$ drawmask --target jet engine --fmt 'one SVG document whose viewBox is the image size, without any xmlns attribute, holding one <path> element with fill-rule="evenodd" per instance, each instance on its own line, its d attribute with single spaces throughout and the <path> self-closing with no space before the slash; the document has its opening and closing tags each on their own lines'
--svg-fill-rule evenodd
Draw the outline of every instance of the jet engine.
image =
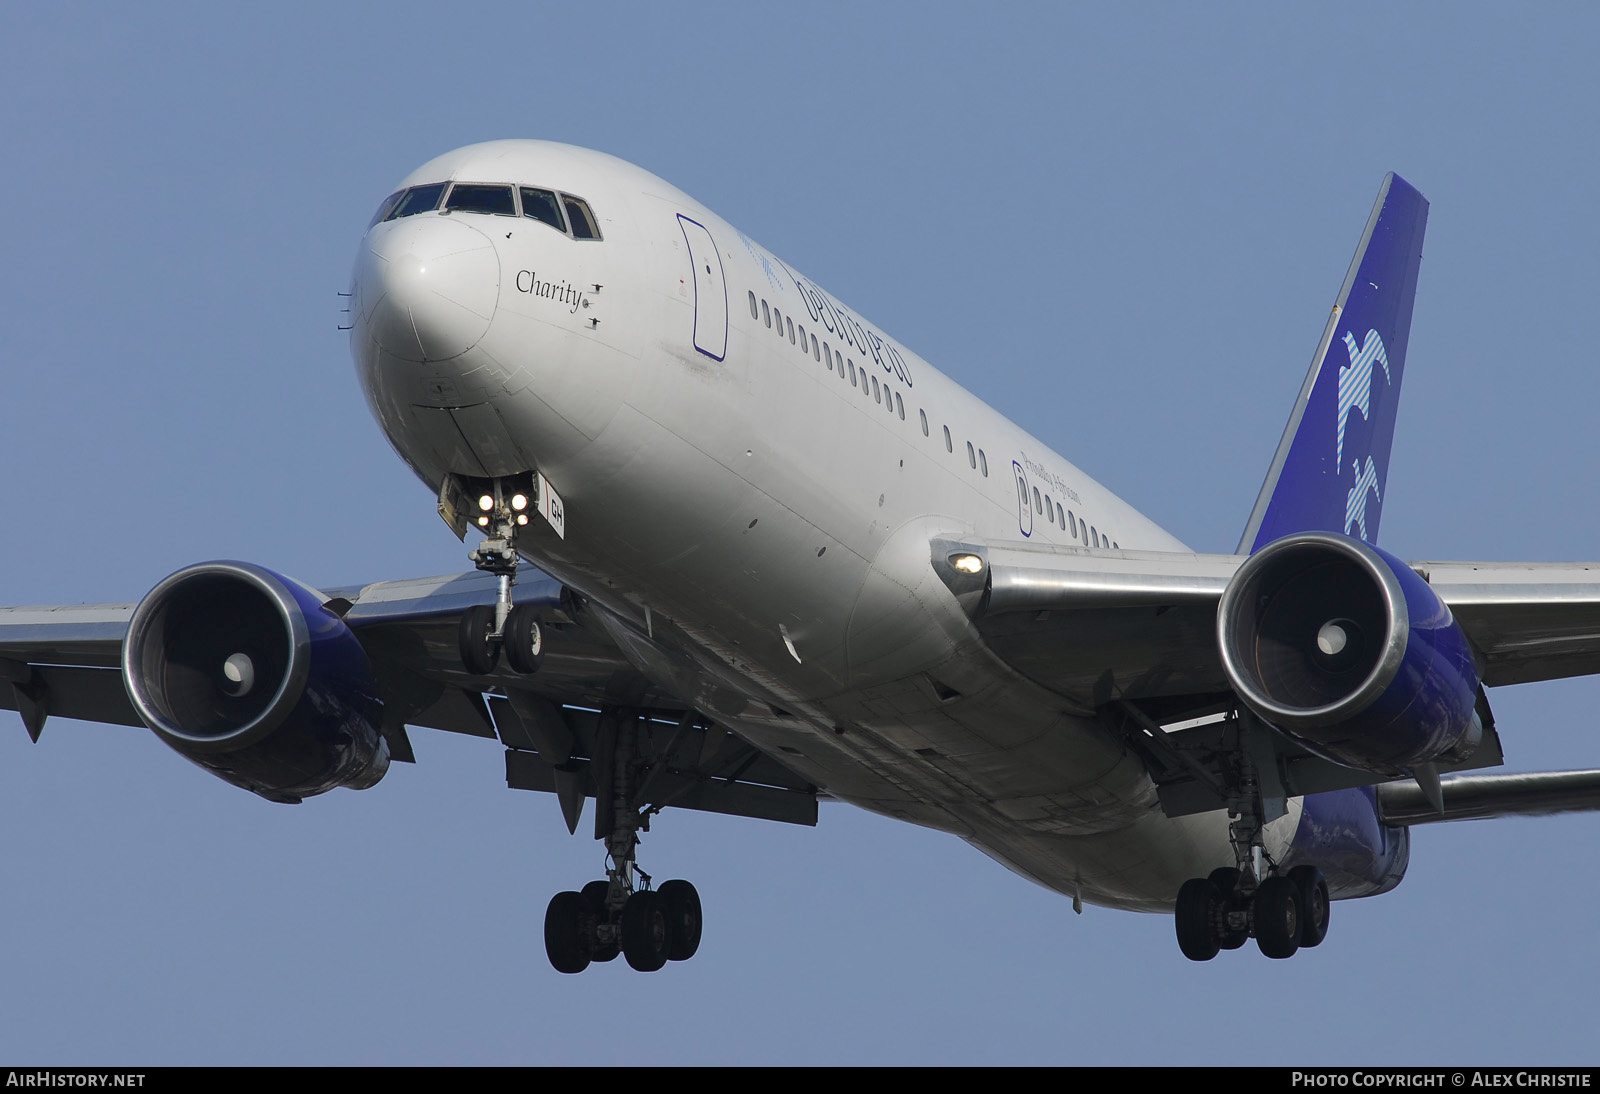
<svg viewBox="0 0 1600 1094">
<path fill-rule="evenodd" d="M 1389 553 L 1347 536 L 1315 531 L 1284 537 L 1261 549 L 1239 568 L 1219 601 L 1218 635 L 1224 669 L 1240 701 L 1265 722 L 1317 754 L 1341 764 L 1391 776 L 1402 775 L 1418 764 L 1465 759 L 1478 745 L 1483 730 L 1474 709 L 1480 683 L 1470 645 L 1448 609 L 1423 578 Z"/>
<path fill-rule="evenodd" d="M 342 786 L 361 790 L 377 783 L 388 769 L 389 751 L 380 729 L 383 708 L 365 652 L 353 633 L 313 590 L 264 568 L 240 562 L 211 562 L 183 569 L 158 584 L 135 609 L 123 647 L 123 674 L 133 705 L 148 726 L 177 752 L 227 781 L 275 802 L 292 802 Z"/>
</svg>

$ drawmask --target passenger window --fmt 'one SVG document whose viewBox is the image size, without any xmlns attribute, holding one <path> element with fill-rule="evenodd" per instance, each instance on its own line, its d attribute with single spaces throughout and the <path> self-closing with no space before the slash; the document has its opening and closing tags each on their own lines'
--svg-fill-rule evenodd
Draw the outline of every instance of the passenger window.
<svg viewBox="0 0 1600 1094">
<path fill-rule="evenodd" d="M 1062 529 L 1066 530 L 1066 520 L 1061 506 L 1058 501 L 1056 504 L 1056 514 L 1057 522 Z"/>
<path fill-rule="evenodd" d="M 562 195 L 562 201 L 571 223 L 571 234 L 576 239 L 592 239 L 597 240 L 601 238 L 596 222 L 586 202 L 569 195 Z"/>
<path fill-rule="evenodd" d="M 761 302 L 762 315 L 766 325 L 769 329 L 772 325 L 771 312 L 766 301 L 763 299 Z"/>
<path fill-rule="evenodd" d="M 749 305 L 752 315 L 752 319 L 759 319 L 759 312 L 755 295 L 752 289 L 749 293 Z M 526 202 L 524 206 L 526 209 Z"/>
<path fill-rule="evenodd" d="M 820 361 L 822 358 L 816 337 L 813 333 L 810 337 L 810 343 L 811 351 L 815 360 Z M 830 369 L 831 371 L 831 362 Z"/>
<path fill-rule="evenodd" d="M 787 333 L 791 344 L 794 344 L 796 340 L 795 330 L 791 319 L 786 321 Z"/>
<path fill-rule="evenodd" d="M 798 326 L 799 338 L 799 345 L 803 353 L 807 351 L 807 337 L 803 325 Z"/>
<path fill-rule="evenodd" d="M 924 409 L 919 408 L 919 416 L 922 431 L 925 437 L 930 435 L 929 423 Z"/>
<path fill-rule="evenodd" d="M 877 377 L 873 376 L 871 379 L 874 398 L 880 403 L 882 402 L 882 394 Z"/>
<path fill-rule="evenodd" d="M 951 434 L 947 425 L 943 427 L 943 434 L 947 452 L 953 452 L 953 444 Z"/>
<path fill-rule="evenodd" d="M 1036 486 L 1032 488 L 1034 504 L 1036 512 L 1043 513 L 1042 505 L 1040 493 Z"/>
<path fill-rule="evenodd" d="M 437 209 L 446 188 L 447 183 L 438 183 L 410 188 L 386 219 L 395 219 Z"/>
<path fill-rule="evenodd" d="M 777 307 L 773 305 L 772 312 L 777 331 L 780 338 L 783 336 L 783 317 Z"/>
<path fill-rule="evenodd" d="M 1100 541 L 1097 530 L 1091 526 L 1091 536 L 1093 544 L 1096 548 L 1100 547 Z"/>
<path fill-rule="evenodd" d="M 840 379 L 843 380 L 845 376 L 845 368 L 844 359 L 842 353 L 838 351 L 834 351 L 834 359 Z"/>
<path fill-rule="evenodd" d="M 1113 549 L 1120 550 L 1120 544 L 1115 542 L 1111 545 Z"/>
<path fill-rule="evenodd" d="M 848 361 L 850 380 L 852 386 L 856 386 L 857 380 L 856 369 L 852 358 Z"/>
<path fill-rule="evenodd" d="M 1046 493 L 1044 496 L 1044 514 L 1048 520 L 1054 517 L 1054 504 L 1052 498 Z"/>
<path fill-rule="evenodd" d="M 986 456 L 983 450 L 980 449 L 978 453 L 981 471 L 983 477 L 988 477 L 988 470 Z"/>
<path fill-rule="evenodd" d="M 966 445 L 969 461 L 969 466 L 975 469 L 977 465 L 975 450 L 970 440 Z"/>
<path fill-rule="evenodd" d="M 823 343 L 823 352 L 826 360 L 826 364 L 829 371 L 833 371 L 834 369 L 831 347 L 827 343 Z"/>
<path fill-rule="evenodd" d="M 367 226 L 369 230 L 378 223 L 386 218 L 405 194 L 405 189 L 389 195 L 381 204 Z"/>
<path fill-rule="evenodd" d="M 898 415 L 901 420 L 905 420 L 905 411 L 902 399 L 900 393 L 895 392 L 895 401 Z"/>
</svg>

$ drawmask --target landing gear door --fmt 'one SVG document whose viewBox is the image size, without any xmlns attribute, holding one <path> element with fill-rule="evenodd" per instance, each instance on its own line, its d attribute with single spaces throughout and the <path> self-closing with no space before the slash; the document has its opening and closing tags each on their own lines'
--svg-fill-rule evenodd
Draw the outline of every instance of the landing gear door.
<svg viewBox="0 0 1600 1094">
<path fill-rule="evenodd" d="M 692 267 L 695 292 L 694 343 L 697 350 L 719 362 L 725 359 L 727 344 L 728 312 L 726 288 L 720 256 L 709 232 L 703 225 L 679 213 L 677 218 L 687 243 Z"/>
</svg>

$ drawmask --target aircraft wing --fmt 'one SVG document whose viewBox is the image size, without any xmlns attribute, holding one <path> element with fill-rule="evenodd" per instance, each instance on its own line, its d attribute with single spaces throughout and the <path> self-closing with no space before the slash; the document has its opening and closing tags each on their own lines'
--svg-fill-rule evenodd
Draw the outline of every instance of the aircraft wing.
<svg viewBox="0 0 1600 1094">
<path fill-rule="evenodd" d="M 1151 698 L 1229 690 L 1216 643 L 1216 607 L 1231 578 L 1249 556 L 1100 550 L 1026 542 L 938 541 L 933 544 L 933 563 L 995 651 L 1018 670 L 1057 691 L 1099 706 L 1109 698 Z M 1485 685 L 1496 686 L 1600 673 L 1600 563 L 1419 562 L 1410 563 L 1451 611 L 1475 648 Z M 959 572 L 949 561 L 967 552 L 986 560 L 981 576 Z"/>
<path fill-rule="evenodd" d="M 319 591 L 316 597 L 350 629 L 365 653 L 384 701 L 382 732 L 392 759 L 414 763 L 407 725 L 496 739 L 506 748 L 508 786 L 557 792 L 572 828 L 585 798 L 597 796 L 590 764 L 615 728 L 600 711 L 641 719 L 640 749 L 658 794 L 675 806 L 810 824 L 815 824 L 817 788 L 747 743 L 704 722 L 685 701 L 651 681 L 615 638 L 623 622 L 564 593 L 559 581 L 527 569 L 512 594 L 515 604 L 537 606 L 546 623 L 545 656 L 537 673 L 522 676 L 502 664 L 489 675 L 473 675 L 462 666 L 457 639 L 461 615 L 469 608 L 496 602 L 496 578 L 478 572 Z M 137 605 L 129 604 L 0 608 L 0 708 L 17 710 L 35 741 L 49 716 L 143 727 L 124 681 L 122 647 Z"/>
<path fill-rule="evenodd" d="M 1038 543 L 935 540 L 931 562 L 995 654 L 1023 674 L 1100 718 L 1144 756 L 1169 815 L 1220 808 L 1224 803 L 1220 765 L 1250 729 L 1228 713 L 1239 708 L 1218 644 L 1218 611 L 1222 595 L 1248 556 L 1094 550 Z M 1482 684 L 1490 686 L 1600 673 L 1600 563 L 1410 563 L 1454 616 L 1472 646 Z M 1316 793 L 1385 781 L 1382 776 L 1322 760 L 1280 733 L 1259 733 L 1262 765 L 1277 769 L 1285 794 Z M 1445 773 L 1498 765 L 1504 761 L 1488 700 L 1480 689 L 1478 711 L 1484 730 L 1484 743 L 1466 762 L 1437 766 Z M 1491 783 L 1506 812 L 1516 812 L 1526 787 Z M 1585 808 L 1596 807 L 1594 788 L 1585 787 Z"/>
</svg>

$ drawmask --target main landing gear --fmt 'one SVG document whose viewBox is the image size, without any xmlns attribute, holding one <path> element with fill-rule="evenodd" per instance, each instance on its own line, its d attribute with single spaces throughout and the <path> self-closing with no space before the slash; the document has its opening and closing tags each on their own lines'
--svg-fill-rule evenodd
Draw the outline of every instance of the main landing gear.
<svg viewBox="0 0 1600 1094">
<path fill-rule="evenodd" d="M 637 867 L 635 859 L 640 831 L 648 831 L 649 818 L 656 809 L 644 806 L 644 794 L 651 782 L 652 768 L 637 763 L 638 717 L 621 717 L 617 711 L 603 711 L 592 765 L 596 794 L 596 836 L 606 839 L 607 878 L 588 883 L 582 890 L 557 893 L 548 904 L 544 924 L 546 951 L 552 966 L 561 973 L 580 973 L 594 961 L 611 961 L 620 953 L 635 971 L 658 972 L 667 962 L 687 960 L 697 952 L 702 934 L 701 902 L 695 887 L 686 880 L 671 880 L 652 890 L 650 876 Z M 689 725 L 690 713 L 678 727 L 681 734 Z M 673 751 L 670 744 L 659 762 Z"/>
<path fill-rule="evenodd" d="M 1237 866 L 1215 869 L 1208 877 L 1190 879 L 1180 887 L 1175 906 L 1175 926 L 1179 947 L 1193 961 L 1210 961 L 1221 950 L 1239 949 L 1252 936 L 1261 952 L 1271 959 L 1291 958 L 1299 949 L 1315 947 L 1326 937 L 1330 915 L 1330 897 L 1325 878 L 1314 865 L 1299 865 L 1283 873 L 1266 853 L 1262 834 L 1264 823 L 1284 814 L 1284 799 L 1264 795 L 1249 749 L 1240 748 L 1228 773 L 1231 842 Z"/>
<path fill-rule="evenodd" d="M 502 652 L 510 669 L 520 674 L 536 673 L 543 659 L 543 630 L 533 605 L 513 606 L 511 591 L 520 559 L 513 543 L 517 528 L 528 524 L 527 510 L 532 500 L 526 493 L 507 488 L 500 480 L 495 480 L 492 493 L 480 494 L 478 525 L 489 537 L 469 554 L 477 569 L 498 577 L 498 592 L 496 604 L 474 606 L 462 614 L 459 627 L 459 652 L 464 669 L 478 676 L 493 672 Z"/>
<path fill-rule="evenodd" d="M 1264 956 L 1277 959 L 1292 957 L 1299 949 L 1317 946 L 1327 935 L 1330 904 L 1327 885 L 1319 869 L 1303 864 L 1285 874 L 1272 873 L 1254 885 L 1246 884 L 1247 875 L 1234 868 L 1219 868 L 1206 878 L 1190 879 L 1180 888 L 1175 911 L 1176 932 L 1181 951 L 1193 961 L 1208 961 L 1222 950 L 1240 948 L 1252 935 Z"/>
<path fill-rule="evenodd" d="M 593 961 L 611 961 L 621 953 L 632 968 L 642 972 L 658 971 L 670 960 L 687 960 L 697 952 L 701 936 L 701 908 L 698 893 L 689 881 L 669 880 L 657 890 L 640 888 L 629 892 L 620 886 L 617 874 L 605 880 L 592 881 L 579 890 L 557 893 L 547 906 L 544 929 L 547 957 L 558 972 L 573 974 L 584 971 Z"/>
</svg>

